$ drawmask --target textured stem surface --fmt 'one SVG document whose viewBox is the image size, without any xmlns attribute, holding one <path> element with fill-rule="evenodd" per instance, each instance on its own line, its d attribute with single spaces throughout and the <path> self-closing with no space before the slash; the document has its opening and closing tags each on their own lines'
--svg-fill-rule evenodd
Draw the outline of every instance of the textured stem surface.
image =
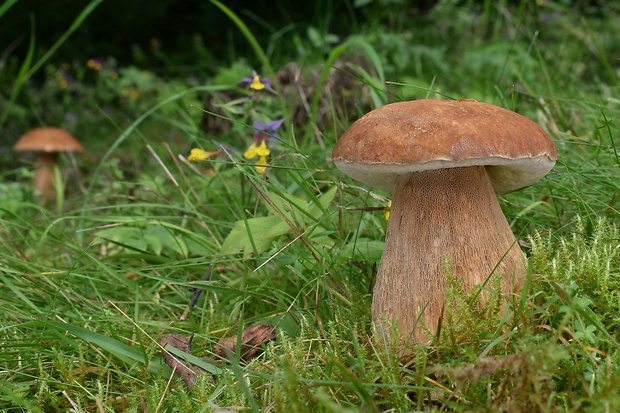
<svg viewBox="0 0 620 413">
<path fill-rule="evenodd" d="M 55 168 L 58 163 L 58 153 L 54 152 L 48 153 L 43 152 L 39 153 L 37 158 L 35 175 L 34 180 L 35 194 L 46 201 L 54 200 L 56 196 L 56 189 Z"/>
<path fill-rule="evenodd" d="M 507 221 L 501 209 L 484 167 L 474 166 L 416 173 L 399 179 L 393 198 L 384 251 L 377 276 L 372 305 L 373 320 L 384 333 L 389 335 L 389 327 L 384 328 L 383 320 L 396 321 L 400 333 L 412 343 L 425 343 L 429 338 L 416 323 L 422 310 L 421 321 L 431 332 L 435 333 L 444 308 L 446 282 L 445 263 L 446 258 L 453 274 L 462 281 L 467 293 L 486 283 L 490 274 L 502 274 L 502 293 L 510 293 L 521 287 L 525 271 L 523 256 Z"/>
</svg>

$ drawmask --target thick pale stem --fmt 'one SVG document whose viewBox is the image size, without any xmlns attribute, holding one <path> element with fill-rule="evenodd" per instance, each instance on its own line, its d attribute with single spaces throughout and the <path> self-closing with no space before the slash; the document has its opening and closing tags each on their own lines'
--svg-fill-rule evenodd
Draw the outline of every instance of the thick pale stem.
<svg viewBox="0 0 620 413">
<path fill-rule="evenodd" d="M 56 198 L 55 172 L 55 168 L 58 164 L 58 152 L 40 152 L 37 157 L 36 168 L 34 180 L 35 194 L 45 201 L 50 201 Z"/>
<path fill-rule="evenodd" d="M 384 333 L 389 335 L 389 330 L 382 321 L 397 322 L 399 332 L 413 343 L 425 343 L 429 338 L 417 323 L 421 311 L 421 322 L 434 334 L 443 313 L 446 283 L 445 262 L 446 257 L 454 275 L 461 279 L 467 292 L 484 285 L 491 273 L 504 275 L 501 284 L 503 293 L 511 293 L 521 287 L 525 271 L 523 257 L 515 238 L 504 216 L 484 167 L 473 166 L 416 173 L 399 179 L 393 198 L 384 251 L 377 277 L 372 306 L 373 320 Z"/>
</svg>

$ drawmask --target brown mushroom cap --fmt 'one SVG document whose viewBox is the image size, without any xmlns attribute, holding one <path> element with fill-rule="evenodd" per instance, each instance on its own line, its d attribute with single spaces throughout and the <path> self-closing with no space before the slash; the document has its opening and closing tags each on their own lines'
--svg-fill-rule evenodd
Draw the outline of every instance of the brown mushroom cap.
<svg viewBox="0 0 620 413">
<path fill-rule="evenodd" d="M 25 134 L 13 145 L 13 150 L 23 152 L 43 152 L 47 153 L 58 152 L 77 152 L 81 153 L 85 150 L 71 134 L 61 128 L 53 127 L 40 127 L 31 130 Z"/>
<path fill-rule="evenodd" d="M 414 172 L 468 166 L 485 166 L 496 193 L 502 194 L 533 184 L 552 169 L 557 158 L 557 150 L 551 138 L 539 125 L 525 117 L 502 107 L 470 100 L 453 101 L 429 99 L 389 104 L 369 112 L 354 123 L 342 136 L 334 148 L 331 158 L 342 172 L 363 183 L 388 191 L 394 191 L 397 177 Z"/>
</svg>

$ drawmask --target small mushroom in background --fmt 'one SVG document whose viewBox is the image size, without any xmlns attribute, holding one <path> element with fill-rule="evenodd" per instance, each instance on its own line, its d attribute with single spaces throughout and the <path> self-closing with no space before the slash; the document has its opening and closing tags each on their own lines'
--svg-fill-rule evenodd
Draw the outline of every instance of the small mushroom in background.
<svg viewBox="0 0 620 413">
<path fill-rule="evenodd" d="M 77 140 L 68 132 L 60 128 L 54 127 L 40 127 L 31 130 L 24 135 L 14 144 L 13 149 L 18 152 L 33 152 L 37 155 L 35 177 L 33 182 L 35 189 L 35 195 L 46 201 L 54 200 L 56 196 L 55 173 L 55 169 L 58 164 L 59 157 L 59 153 L 64 152 L 75 152 L 82 153 L 84 150 Z"/>
<path fill-rule="evenodd" d="M 428 99 L 389 104 L 368 113 L 356 121 L 342 136 L 334 148 L 331 158 L 342 172 L 361 182 L 393 193 L 383 256 L 380 263 L 373 295 L 372 318 L 379 332 L 389 337 L 390 329 L 384 322 L 395 323 L 400 334 L 411 344 L 428 342 L 429 338 L 419 322 L 435 335 L 444 309 L 446 281 L 445 259 L 468 293 L 487 284 L 491 274 L 502 276 L 500 293 L 511 294 L 522 287 L 526 270 L 523 255 L 498 202 L 496 194 L 504 194 L 533 184 L 552 169 L 557 158 L 557 150 L 549 135 L 533 121 L 507 109 L 471 100 L 452 101 Z M 482 292 L 483 299 L 488 299 L 489 293 Z"/>
</svg>

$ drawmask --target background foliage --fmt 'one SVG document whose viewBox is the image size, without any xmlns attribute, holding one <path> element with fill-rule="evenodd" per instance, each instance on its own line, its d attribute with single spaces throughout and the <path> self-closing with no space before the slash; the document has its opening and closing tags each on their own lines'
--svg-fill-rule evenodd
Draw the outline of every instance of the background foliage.
<svg viewBox="0 0 620 413">
<path fill-rule="evenodd" d="M 19 411 L 312 411 L 616 411 L 620 406 L 619 216 L 616 204 L 620 159 L 617 153 L 619 104 L 620 10 L 616 3 L 589 1 L 369 1 L 267 2 L 137 1 L 45 2 L 5 0 L 0 9 L 0 165 L 0 409 Z M 507 303 L 512 318 L 500 315 L 497 306 L 480 307 L 452 280 L 444 335 L 402 362 L 372 330 L 369 311 L 372 287 L 385 236 L 385 210 L 390 194 L 370 190 L 343 176 L 327 159 L 335 141 L 353 120 L 370 109 L 392 101 L 426 98 L 471 98 L 507 107 L 534 119 L 552 135 L 561 155 L 555 169 L 538 184 L 502 197 L 501 205 L 528 258 L 530 277 L 522 295 Z M 61 190 L 55 203 L 47 206 L 31 195 L 32 158 L 12 153 L 11 146 L 23 132 L 37 125 L 59 125 L 73 132 L 88 150 L 81 158 L 63 157 Z M 171 332 L 194 337 L 191 353 L 216 359 L 217 373 L 202 376 L 190 392 L 161 361 L 160 339 Z M 276 340 L 246 366 L 237 354 L 229 360 L 217 359 L 213 344 L 259 321 L 276 326 Z M 246 153 L 253 143 L 264 141 L 271 151 L 264 173 Z M 249 90 L 238 85 L 253 72 L 273 82 L 274 92 Z M 198 164 L 187 161 L 191 148 L 218 153 Z M 264 135 L 255 125 L 280 119 L 283 125 Z M 203 291 L 195 307 L 188 308 L 195 287 Z"/>
</svg>

